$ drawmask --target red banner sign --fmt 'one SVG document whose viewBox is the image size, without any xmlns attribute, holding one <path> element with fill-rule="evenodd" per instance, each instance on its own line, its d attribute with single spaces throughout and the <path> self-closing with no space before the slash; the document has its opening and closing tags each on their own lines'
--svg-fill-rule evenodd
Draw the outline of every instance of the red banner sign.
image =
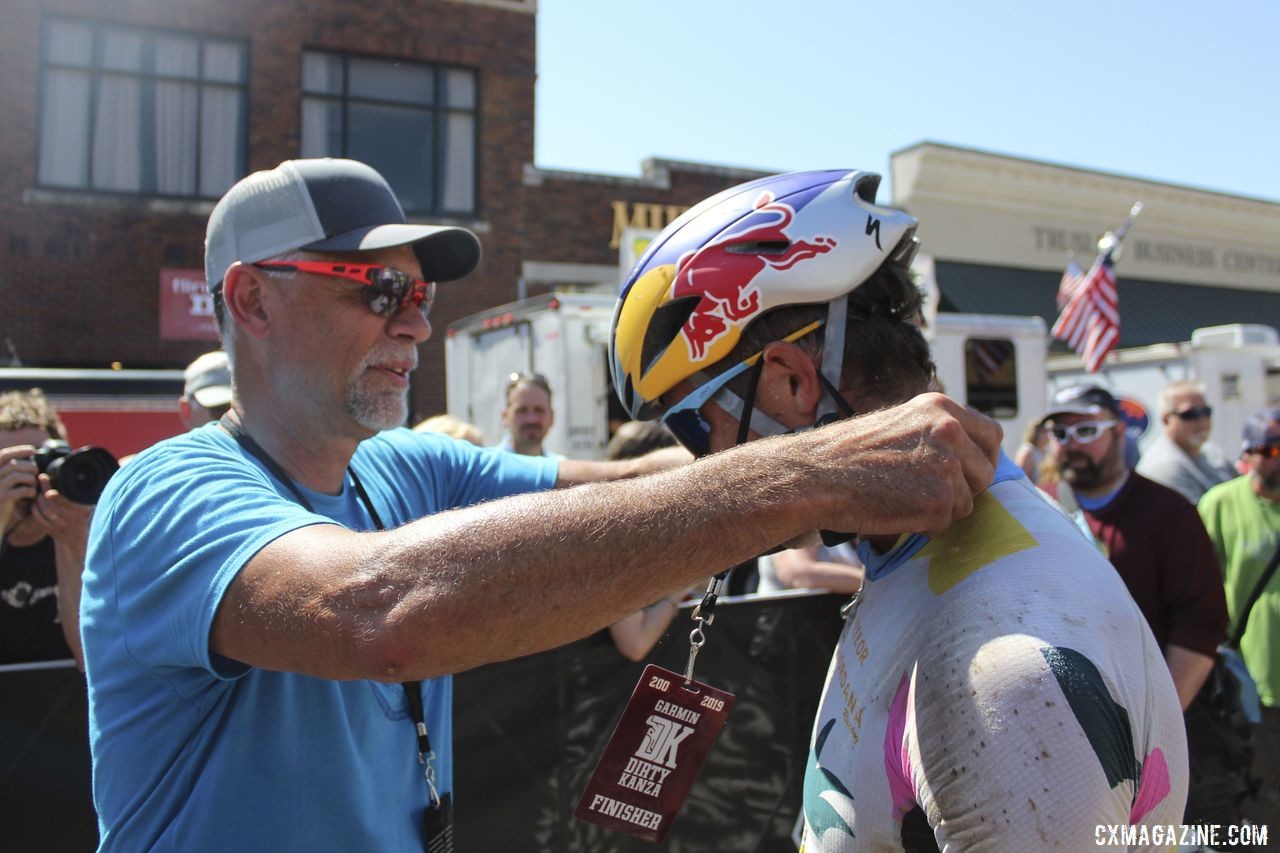
<svg viewBox="0 0 1280 853">
<path fill-rule="evenodd" d="M 212 297 L 208 294 L 203 269 L 161 268 L 160 274 L 159 312 L 160 322 L 160 336 L 161 340 L 215 341 L 219 339 L 214 317 Z"/>
</svg>

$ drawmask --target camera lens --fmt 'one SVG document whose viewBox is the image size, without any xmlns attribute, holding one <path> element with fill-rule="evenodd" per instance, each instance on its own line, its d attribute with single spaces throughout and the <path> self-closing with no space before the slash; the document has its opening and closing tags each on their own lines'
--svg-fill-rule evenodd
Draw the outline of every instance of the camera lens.
<svg viewBox="0 0 1280 853">
<path fill-rule="evenodd" d="M 83 447 L 49 463 L 47 472 L 54 488 L 68 499 L 80 504 L 96 504 L 107 482 L 119 467 L 117 460 L 104 447 Z"/>
</svg>

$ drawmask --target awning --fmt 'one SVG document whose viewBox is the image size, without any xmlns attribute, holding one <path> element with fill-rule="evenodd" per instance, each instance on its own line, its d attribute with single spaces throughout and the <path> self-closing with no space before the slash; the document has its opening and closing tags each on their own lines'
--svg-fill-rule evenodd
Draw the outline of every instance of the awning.
<svg viewBox="0 0 1280 853">
<path fill-rule="evenodd" d="M 1121 277 L 1118 282 L 1121 325 L 1120 347 L 1133 347 L 1158 343 L 1188 341 L 1195 328 L 1235 323 L 1261 323 L 1280 329 L 1280 293 L 1194 285 Z M 1062 273 L 972 264 L 937 260 L 934 265 L 940 294 L 940 311 L 1012 315 L 1038 315 L 1051 327 L 1057 316 L 1055 297 Z M 1054 349 L 1066 347 L 1055 341 Z"/>
</svg>

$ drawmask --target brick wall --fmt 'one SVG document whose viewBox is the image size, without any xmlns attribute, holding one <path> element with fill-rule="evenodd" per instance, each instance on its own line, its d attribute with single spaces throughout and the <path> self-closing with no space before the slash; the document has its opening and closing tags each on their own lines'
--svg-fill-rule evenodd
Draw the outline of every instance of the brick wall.
<svg viewBox="0 0 1280 853">
<path fill-rule="evenodd" d="M 158 308 L 159 269 L 166 267 L 203 267 L 203 232 L 212 201 L 152 199 L 133 195 L 58 190 L 36 187 L 41 23 L 49 15 L 236 38 L 249 44 L 247 167 L 253 171 L 299 155 L 301 51 L 313 48 L 470 67 L 478 71 L 478 216 L 457 221 L 479 232 L 485 255 L 478 270 L 465 281 L 443 285 L 432 320 L 437 334 L 425 345 L 411 395 L 414 420 L 444 410 L 443 332 L 453 320 L 516 298 L 522 260 L 617 264 L 617 249 L 610 247 L 613 201 L 685 206 L 751 175 L 724 169 L 665 163 L 639 179 L 547 172 L 530 184 L 525 168 L 534 161 L 535 18 L 528 0 L 465 2 L 458 0 L 391 0 L 375 3 L 326 0 L 8 0 L 0 36 L 0 162 L 0 364 L 8 360 L 3 338 L 9 338 L 27 366 L 43 366 L 181 368 L 211 343 L 160 340 Z"/>
</svg>

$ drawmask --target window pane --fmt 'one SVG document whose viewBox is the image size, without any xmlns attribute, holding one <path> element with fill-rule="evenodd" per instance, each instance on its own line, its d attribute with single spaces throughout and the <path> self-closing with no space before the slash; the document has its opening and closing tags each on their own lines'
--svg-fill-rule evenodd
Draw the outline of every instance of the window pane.
<svg viewBox="0 0 1280 853">
<path fill-rule="evenodd" d="M 382 173 L 395 192 L 405 210 L 428 210 L 433 207 L 432 164 L 432 114 L 419 110 L 379 105 L 353 104 L 349 108 L 349 126 L 347 156 L 367 163 Z"/>
<path fill-rule="evenodd" d="M 1019 405 L 1017 390 L 1017 367 L 1015 344 L 1009 339 L 969 339 L 965 343 L 966 403 L 989 417 L 1012 418 L 1017 416 Z"/>
<path fill-rule="evenodd" d="M 208 80 L 227 82 L 239 82 L 244 79 L 243 46 L 235 43 L 227 42 L 211 41 L 204 44 L 204 77 Z"/>
<path fill-rule="evenodd" d="M 157 38 L 154 44 L 155 52 L 155 73 L 165 76 L 175 76 L 193 78 L 199 77 L 199 45 L 195 40 L 173 36 Z"/>
<path fill-rule="evenodd" d="M 325 93 L 337 95 L 342 94 L 342 58 L 334 55 L 312 52 L 303 52 L 302 85 L 304 92 Z"/>
<path fill-rule="evenodd" d="M 244 114 L 242 92 L 237 89 L 211 86 L 205 88 L 201 102 L 200 167 L 199 194 L 206 197 L 219 197 L 243 175 L 242 149 L 243 131 L 242 122 Z"/>
<path fill-rule="evenodd" d="M 141 189 L 141 147 L 140 143 L 141 87 L 137 79 L 105 76 L 100 79 L 98 87 L 98 100 L 94 133 L 92 164 L 93 185 L 98 188 L 136 191 Z"/>
<path fill-rule="evenodd" d="M 301 157 L 343 156 L 341 117 L 341 104 L 327 99 L 304 98 L 302 105 Z"/>
<path fill-rule="evenodd" d="M 444 98 L 446 106 L 462 108 L 475 108 L 475 76 L 473 72 L 464 70 L 452 69 L 445 73 L 445 89 Z"/>
<path fill-rule="evenodd" d="M 348 65 L 350 96 L 419 104 L 430 104 L 433 100 L 433 68 L 418 65 L 375 60 L 351 58 Z"/>
<path fill-rule="evenodd" d="M 49 63 L 89 66 L 92 61 L 92 30 L 88 25 L 66 21 L 52 20 L 47 23 L 45 31 L 46 41 L 46 58 Z"/>
<path fill-rule="evenodd" d="M 169 82 L 160 82 L 155 85 L 155 117 L 154 138 L 155 190 L 161 194 L 190 196 L 195 192 L 198 87 L 193 84 Z"/>
<path fill-rule="evenodd" d="M 471 212 L 475 207 L 475 119 L 470 113 L 452 113 L 447 115 L 444 140 L 441 205 L 446 211 Z"/>
<path fill-rule="evenodd" d="M 118 29 L 107 29 L 102 34 L 102 63 L 105 68 L 113 70 L 138 71 L 142 70 L 144 40 L 142 34 Z"/>
<path fill-rule="evenodd" d="M 90 76 L 84 72 L 50 69 L 45 73 L 40 118 L 39 163 L 38 182 L 44 185 L 84 187 L 87 183 L 89 124 Z"/>
</svg>

